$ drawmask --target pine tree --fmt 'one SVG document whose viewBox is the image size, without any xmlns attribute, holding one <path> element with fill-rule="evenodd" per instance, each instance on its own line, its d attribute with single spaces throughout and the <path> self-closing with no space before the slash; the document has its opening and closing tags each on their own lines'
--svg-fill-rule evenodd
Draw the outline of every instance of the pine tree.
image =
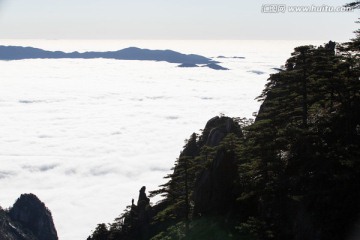
<svg viewBox="0 0 360 240">
<path fill-rule="evenodd" d="M 108 240 L 109 234 L 108 228 L 107 228 L 106 224 L 102 223 L 103 224 L 98 224 L 98 225 L 94 231 L 91 237 L 88 237 L 87 240 Z"/>
<path fill-rule="evenodd" d="M 197 140 L 197 136 L 194 132 L 185 144 L 184 149 L 175 163 L 175 167 L 173 169 L 173 173 L 167 176 L 169 180 L 166 184 L 160 185 L 161 189 L 151 192 L 151 197 L 161 194 L 164 199 L 161 201 L 164 205 L 164 209 L 155 216 L 155 221 L 159 222 L 178 223 L 183 222 L 185 226 L 184 232 L 184 236 L 187 236 L 189 231 L 189 225 L 192 209 L 191 196 L 194 186 L 197 169 L 197 165 L 195 163 L 195 158 L 199 153 Z"/>
</svg>

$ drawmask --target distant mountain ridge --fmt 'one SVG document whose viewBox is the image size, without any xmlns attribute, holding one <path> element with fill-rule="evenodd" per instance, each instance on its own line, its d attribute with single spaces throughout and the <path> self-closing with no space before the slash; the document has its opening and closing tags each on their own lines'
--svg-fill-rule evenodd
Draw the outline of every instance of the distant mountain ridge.
<svg viewBox="0 0 360 240">
<path fill-rule="evenodd" d="M 93 51 L 80 53 L 76 51 L 68 53 L 60 51 L 49 51 L 37 48 L 16 46 L 0 46 L 0 60 L 12 60 L 35 59 L 50 59 L 73 58 L 91 59 L 98 58 L 125 60 L 138 60 L 161 61 L 172 63 L 189 64 L 204 64 L 217 63 L 214 61 L 201 55 L 191 54 L 184 54 L 171 50 L 157 50 L 143 49 L 135 47 L 131 47 L 116 51 L 98 52 Z"/>
</svg>

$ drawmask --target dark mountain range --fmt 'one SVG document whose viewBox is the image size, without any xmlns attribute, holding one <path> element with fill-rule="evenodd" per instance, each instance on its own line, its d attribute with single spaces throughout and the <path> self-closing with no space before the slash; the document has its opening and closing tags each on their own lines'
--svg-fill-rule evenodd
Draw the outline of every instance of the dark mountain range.
<svg viewBox="0 0 360 240">
<path fill-rule="evenodd" d="M 131 47 L 116 51 L 100 52 L 83 52 L 85 53 L 74 52 L 68 53 L 60 51 L 48 51 L 36 48 L 30 47 L 8 46 L 0 46 L 0 60 L 10 60 L 33 59 L 50 59 L 73 58 L 91 59 L 98 58 L 112 59 L 123 60 L 140 60 L 159 61 L 163 61 L 171 63 L 200 64 L 205 64 L 214 63 L 214 61 L 208 58 L 199 55 L 191 54 L 183 54 L 175 51 L 169 50 L 156 50 L 142 49 L 134 47 Z"/>
</svg>

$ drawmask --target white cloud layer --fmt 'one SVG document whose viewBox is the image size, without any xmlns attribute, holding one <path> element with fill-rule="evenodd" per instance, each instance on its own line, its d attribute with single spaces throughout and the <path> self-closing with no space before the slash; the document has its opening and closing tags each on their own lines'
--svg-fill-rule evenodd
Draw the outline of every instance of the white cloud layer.
<svg viewBox="0 0 360 240">
<path fill-rule="evenodd" d="M 133 198 L 137 199 L 139 189 L 145 185 L 149 191 L 164 182 L 162 178 L 168 173 L 184 144 L 184 139 L 205 126 L 208 119 L 221 113 L 231 116 L 248 116 L 258 110 L 259 104 L 254 99 L 261 91 L 272 68 L 281 66 L 298 42 L 255 42 L 235 41 L 225 44 L 221 42 L 170 42 L 144 42 L 138 47 L 166 48 L 211 56 L 244 56 L 246 59 L 218 59 L 231 71 L 217 71 L 206 68 L 177 68 L 175 64 L 160 62 L 121 61 L 101 59 L 89 60 L 66 59 L 60 60 L 29 60 L 0 62 L 0 163 L 0 206 L 9 207 L 21 193 L 35 193 L 51 210 L 61 240 L 85 239 L 99 222 L 110 222 L 121 213 Z M 110 42 L 100 45 L 93 42 L 64 42 L 54 41 L 32 42 L 9 41 L 0 43 L 30 45 L 55 50 L 106 50 L 116 49 L 129 43 Z"/>
</svg>

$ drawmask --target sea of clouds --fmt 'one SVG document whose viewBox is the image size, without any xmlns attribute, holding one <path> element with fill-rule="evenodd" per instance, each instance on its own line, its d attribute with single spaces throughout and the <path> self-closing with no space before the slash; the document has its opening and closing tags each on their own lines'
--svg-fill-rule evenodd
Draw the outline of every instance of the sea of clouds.
<svg viewBox="0 0 360 240">
<path fill-rule="evenodd" d="M 121 213 L 126 206 L 130 204 L 132 198 L 137 199 L 139 190 L 143 185 L 152 190 L 165 181 L 161 178 L 169 173 L 184 144 L 184 140 L 194 132 L 199 133 L 209 119 L 221 113 L 233 117 L 249 117 L 258 110 L 260 103 L 254 100 L 261 92 L 270 73 L 285 62 L 294 47 L 304 43 L 284 41 L 129 41 L 0 40 L 1 45 L 33 46 L 49 50 L 77 51 L 96 50 L 116 50 L 130 46 L 145 47 L 153 49 L 170 49 L 186 53 L 200 54 L 209 57 L 225 56 L 230 57 L 237 56 L 246 58 L 220 58 L 221 65 L 230 69 L 229 71 L 218 71 L 207 68 L 179 68 L 174 64 L 163 62 L 137 61 L 124 61 L 104 59 L 94 59 L 88 60 L 76 59 L 0 61 L 0 206 L 10 207 L 21 193 L 35 193 L 51 211 L 61 240 L 85 239 L 99 222 L 110 222 Z"/>
</svg>

